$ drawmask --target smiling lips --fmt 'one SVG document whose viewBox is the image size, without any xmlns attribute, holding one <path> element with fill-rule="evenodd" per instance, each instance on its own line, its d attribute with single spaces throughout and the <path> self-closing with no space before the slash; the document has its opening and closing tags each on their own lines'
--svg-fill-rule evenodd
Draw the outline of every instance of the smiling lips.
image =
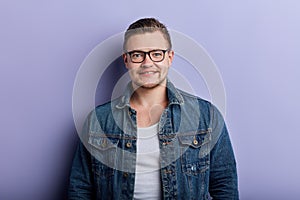
<svg viewBox="0 0 300 200">
<path fill-rule="evenodd" d="M 144 75 L 151 75 L 157 73 L 157 71 L 142 71 L 144 72 L 139 72 L 139 74 Z"/>
</svg>

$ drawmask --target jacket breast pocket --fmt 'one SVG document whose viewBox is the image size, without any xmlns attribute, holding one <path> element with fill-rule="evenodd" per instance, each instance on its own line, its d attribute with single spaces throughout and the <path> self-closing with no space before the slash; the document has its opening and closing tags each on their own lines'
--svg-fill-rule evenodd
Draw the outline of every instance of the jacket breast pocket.
<svg viewBox="0 0 300 200">
<path fill-rule="evenodd" d="M 115 138 L 109 138 L 104 135 L 91 135 L 89 138 L 88 142 L 91 148 L 90 149 L 91 153 L 93 157 L 92 163 L 94 171 L 96 175 L 100 176 L 100 178 L 105 178 L 110 176 L 113 175 L 115 166 L 116 166 L 117 156 L 117 151 L 119 140 Z"/>
<path fill-rule="evenodd" d="M 209 128 L 208 130 L 196 131 L 198 132 L 181 133 L 178 137 L 180 148 L 181 157 L 180 155 L 182 172 L 189 175 L 198 175 L 202 173 L 203 173 L 209 169 L 210 161 L 210 148 L 211 132 Z"/>
</svg>

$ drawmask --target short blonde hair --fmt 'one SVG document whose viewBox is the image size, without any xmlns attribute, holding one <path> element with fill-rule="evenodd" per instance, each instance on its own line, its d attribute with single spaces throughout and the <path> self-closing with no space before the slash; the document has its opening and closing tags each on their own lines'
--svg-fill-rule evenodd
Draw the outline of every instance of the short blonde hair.
<svg viewBox="0 0 300 200">
<path fill-rule="evenodd" d="M 139 34 L 147 33 L 151 32 L 160 31 L 163 35 L 166 40 L 167 40 L 169 47 L 167 48 L 171 49 L 172 47 L 171 38 L 169 33 L 165 25 L 158 21 L 157 19 L 153 18 L 144 18 L 140 19 L 131 24 L 126 31 L 124 37 L 123 50 L 125 53 L 126 49 L 126 45 L 128 40 L 132 35 Z"/>
</svg>

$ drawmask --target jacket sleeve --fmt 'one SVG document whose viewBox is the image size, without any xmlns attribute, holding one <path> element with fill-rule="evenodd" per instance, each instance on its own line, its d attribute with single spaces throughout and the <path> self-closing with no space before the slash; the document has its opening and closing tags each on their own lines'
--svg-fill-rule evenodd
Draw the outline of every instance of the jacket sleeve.
<svg viewBox="0 0 300 200">
<path fill-rule="evenodd" d="M 212 199 L 217 200 L 239 200 L 237 175 L 236 162 L 233 150 L 227 129 L 223 118 L 218 110 L 215 107 L 211 113 L 212 127 L 212 148 L 210 156 L 211 163 L 210 164 L 210 170 L 209 191 Z"/>
<path fill-rule="evenodd" d="M 91 166 L 90 154 L 84 146 L 80 140 L 76 150 L 74 158 L 69 179 L 68 194 L 68 199 L 73 200 L 89 200 L 94 198 L 92 196 L 93 192 L 93 186 L 91 172 L 90 166 Z"/>
<path fill-rule="evenodd" d="M 69 178 L 68 193 L 68 199 L 73 200 L 87 200 L 94 199 L 93 194 L 94 187 L 93 184 L 93 176 L 91 170 L 91 155 L 89 151 L 85 147 L 83 142 L 86 142 L 86 138 L 88 134 L 88 119 L 87 119 L 84 125 L 78 145 L 74 156 L 70 174 Z"/>
</svg>

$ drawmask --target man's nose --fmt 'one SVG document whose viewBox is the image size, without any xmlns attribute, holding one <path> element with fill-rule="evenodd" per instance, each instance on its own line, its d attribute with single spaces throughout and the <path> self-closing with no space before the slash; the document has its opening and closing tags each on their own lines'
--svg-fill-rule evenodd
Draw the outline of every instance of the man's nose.
<svg viewBox="0 0 300 200">
<path fill-rule="evenodd" d="M 153 62 L 151 59 L 149 54 L 147 54 L 146 53 L 145 58 L 143 62 L 143 65 L 148 64 L 152 64 Z"/>
</svg>

